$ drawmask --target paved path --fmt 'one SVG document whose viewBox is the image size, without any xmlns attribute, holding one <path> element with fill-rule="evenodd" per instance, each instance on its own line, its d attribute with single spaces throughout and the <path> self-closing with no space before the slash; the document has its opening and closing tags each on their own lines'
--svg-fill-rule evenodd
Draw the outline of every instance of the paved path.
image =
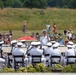
<svg viewBox="0 0 76 75">
<path fill-rule="evenodd" d="M 11 47 L 3 47 L 3 52 L 5 53 L 9 53 L 11 51 Z M 67 47 L 63 46 L 65 47 L 61 47 L 57 48 L 62 51 L 60 52 L 65 52 L 67 49 Z M 21 48 L 26 51 L 28 50 L 25 48 Z"/>
</svg>

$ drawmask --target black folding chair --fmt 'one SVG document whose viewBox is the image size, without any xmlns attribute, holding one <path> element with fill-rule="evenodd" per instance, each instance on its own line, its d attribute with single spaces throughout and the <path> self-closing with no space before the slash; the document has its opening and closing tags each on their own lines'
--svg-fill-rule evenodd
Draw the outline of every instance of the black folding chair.
<svg viewBox="0 0 76 75">
<path fill-rule="evenodd" d="M 76 56 L 67 56 L 67 65 L 70 64 L 74 64 L 76 62 L 74 61 L 70 62 L 69 59 L 72 58 L 70 59 L 74 58 L 73 59 L 75 58 L 76 61 Z"/>
<path fill-rule="evenodd" d="M 32 64 L 34 67 L 37 63 L 41 63 L 41 61 L 42 55 L 32 55 Z"/>
<path fill-rule="evenodd" d="M 0 49 L 0 57 L 3 58 L 3 50 Z"/>
<path fill-rule="evenodd" d="M 61 56 L 60 56 L 54 55 L 56 56 L 51 56 L 51 67 L 52 65 L 53 64 L 60 64 Z M 59 57 L 59 61 L 57 62 L 52 60 L 55 58 L 58 59 Z"/>
<path fill-rule="evenodd" d="M 45 57 L 49 57 L 51 55 L 49 54 L 44 54 Z M 49 63 L 48 59 L 47 61 L 46 59 L 46 64 L 47 62 L 49 67 L 50 66 Z"/>
<path fill-rule="evenodd" d="M 8 53 L 8 63 L 7 67 L 9 68 L 13 66 L 11 64 L 13 60 L 12 61 L 13 56 L 12 58 L 12 53 Z"/>
<path fill-rule="evenodd" d="M 20 66 L 24 67 L 24 55 L 13 55 L 14 59 L 14 68 L 15 70 L 19 69 Z M 20 59 L 20 60 L 19 61 L 19 59 Z M 19 64 L 20 64 L 20 65 L 19 66 Z"/>
</svg>

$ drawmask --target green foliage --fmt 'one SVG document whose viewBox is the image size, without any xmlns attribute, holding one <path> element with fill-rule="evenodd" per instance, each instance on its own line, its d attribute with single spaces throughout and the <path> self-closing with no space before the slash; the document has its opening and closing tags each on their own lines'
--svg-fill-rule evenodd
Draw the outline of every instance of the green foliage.
<svg viewBox="0 0 76 75">
<path fill-rule="evenodd" d="M 4 1 L 0 0 L 0 7 L 2 8 L 4 3 L 2 2 Z"/>
<path fill-rule="evenodd" d="M 71 72 L 76 73 L 76 62 L 72 67 L 72 68 L 73 71 Z"/>
<path fill-rule="evenodd" d="M 18 73 L 23 73 L 21 72 L 27 73 L 27 69 L 24 67 L 22 67 L 17 70 Z"/>
<path fill-rule="evenodd" d="M 36 69 L 31 65 L 27 67 L 27 71 L 28 73 L 32 73 L 36 72 Z"/>
<path fill-rule="evenodd" d="M 39 63 L 38 65 L 37 63 L 35 67 L 34 67 L 31 65 L 26 68 L 24 67 L 20 67 L 16 72 L 19 73 L 30 73 L 43 72 L 57 72 L 70 73 L 68 72 L 72 73 L 76 73 L 76 64 L 72 65 L 68 65 L 64 67 L 59 64 L 55 64 L 57 65 L 50 67 L 52 66 L 48 67 L 46 67 L 42 64 L 44 63 Z M 15 71 L 15 70 L 11 68 L 7 68 L 6 66 L 2 66 L 2 69 L 0 69 L 0 73 L 15 73 Z"/>
<path fill-rule="evenodd" d="M 63 66 L 59 64 L 55 64 L 55 66 L 51 67 L 56 69 L 59 68 L 65 68 Z"/>
<path fill-rule="evenodd" d="M 73 72 L 72 66 L 70 65 L 68 65 L 64 67 L 63 72 L 66 72 L 68 73 L 71 72 L 69 73 Z"/>
<path fill-rule="evenodd" d="M 33 8 L 43 8 L 47 7 L 47 0 L 25 0 L 24 3 L 24 7 Z"/>
<path fill-rule="evenodd" d="M 57 72 L 62 72 L 64 68 L 64 67 L 59 64 L 56 64 L 48 68 L 48 72 L 50 69 L 52 72 L 56 72 L 59 71 Z"/>
<path fill-rule="evenodd" d="M 23 6 L 23 2 L 22 4 L 20 0 L 14 0 L 13 7 L 16 8 L 22 8 Z"/>
<path fill-rule="evenodd" d="M 43 63 L 40 63 L 35 66 L 36 72 L 48 72 L 47 68 L 45 67 Z"/>
<path fill-rule="evenodd" d="M 72 8 L 76 8 L 76 0 L 0 0 L 0 6 L 9 7 L 7 6 L 17 8 L 18 7 L 19 8 L 23 7 L 34 8 L 46 8 L 47 6 L 54 7 L 63 7 Z"/>
<path fill-rule="evenodd" d="M 14 73 L 15 72 L 14 69 L 5 67 L 4 65 L 0 71 L 2 73 Z"/>
</svg>

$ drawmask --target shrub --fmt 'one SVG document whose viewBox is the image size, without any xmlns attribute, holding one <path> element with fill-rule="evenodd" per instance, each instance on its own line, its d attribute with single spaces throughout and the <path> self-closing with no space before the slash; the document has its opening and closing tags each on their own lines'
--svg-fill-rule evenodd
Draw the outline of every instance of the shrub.
<svg viewBox="0 0 76 75">
<path fill-rule="evenodd" d="M 22 67 L 18 69 L 17 72 L 22 73 L 23 72 L 27 73 L 27 69 L 24 67 Z"/>
<path fill-rule="evenodd" d="M 72 66 L 70 65 L 68 65 L 64 67 L 63 72 L 72 72 L 73 70 L 72 71 Z"/>
<path fill-rule="evenodd" d="M 76 72 L 76 63 L 75 63 L 72 68 L 72 71 L 75 72 Z"/>
<path fill-rule="evenodd" d="M 64 68 L 62 65 L 58 64 L 56 64 L 56 65 L 51 68 Z"/>
<path fill-rule="evenodd" d="M 27 67 L 27 72 L 31 72 L 32 74 L 32 72 L 36 72 L 36 69 L 31 65 Z"/>
<path fill-rule="evenodd" d="M 40 63 L 35 66 L 36 72 L 48 72 L 47 68 L 45 67 L 43 63 Z"/>
<path fill-rule="evenodd" d="M 6 66 L 2 66 L 2 69 L 0 71 L 2 73 L 14 73 L 15 72 L 14 69 L 5 67 Z"/>
<path fill-rule="evenodd" d="M 56 64 L 52 66 L 50 67 L 49 67 L 48 71 L 51 70 L 53 72 L 63 72 L 61 71 L 65 68 L 59 64 Z"/>
</svg>

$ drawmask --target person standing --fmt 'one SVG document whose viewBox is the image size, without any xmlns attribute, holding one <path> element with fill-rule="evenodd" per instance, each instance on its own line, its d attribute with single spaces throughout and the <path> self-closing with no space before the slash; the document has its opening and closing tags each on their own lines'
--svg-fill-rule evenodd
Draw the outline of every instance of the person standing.
<svg viewBox="0 0 76 75">
<path fill-rule="evenodd" d="M 57 31 L 57 27 L 55 23 L 53 25 L 53 32 L 55 33 Z"/>
<path fill-rule="evenodd" d="M 46 25 L 47 34 L 48 33 L 50 32 L 50 25 Z"/>
<path fill-rule="evenodd" d="M 22 29 L 22 31 L 25 35 L 26 29 L 26 22 L 25 22 Z"/>
<path fill-rule="evenodd" d="M 44 28 L 44 30 L 42 30 L 43 35 L 40 37 L 40 41 L 43 46 L 46 46 L 48 41 L 50 40 L 49 35 L 48 37 L 47 32 Z"/>
</svg>

